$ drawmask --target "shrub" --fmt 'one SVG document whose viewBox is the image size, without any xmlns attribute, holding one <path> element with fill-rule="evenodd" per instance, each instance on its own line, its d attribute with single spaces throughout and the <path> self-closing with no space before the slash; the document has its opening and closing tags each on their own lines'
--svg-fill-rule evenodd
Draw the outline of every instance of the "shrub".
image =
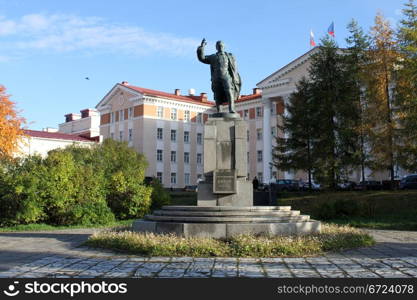
<svg viewBox="0 0 417 300">
<path fill-rule="evenodd" d="M 165 190 L 163 186 L 159 181 L 158 179 L 154 178 L 151 182 L 152 191 L 151 198 L 151 210 L 159 209 L 160 208 L 165 205 L 170 205 L 171 203 L 171 197 L 169 193 Z"/>
<path fill-rule="evenodd" d="M 137 153 L 126 144 L 110 140 L 106 140 L 103 144 L 89 148 L 74 146 L 50 151 L 45 159 L 38 156 L 33 156 L 22 159 L 0 161 L 0 225 L 11 225 L 32 223 L 42 221 L 55 225 L 98 224 L 105 224 L 113 222 L 115 218 L 124 219 L 135 217 L 141 217 L 150 210 L 152 188 L 143 184 L 146 165 L 146 161 L 143 155 Z"/>
<path fill-rule="evenodd" d="M 25 159 L 3 160 L 0 163 L 0 225 L 10 225 L 31 223 L 40 221 L 45 217 L 43 200 L 40 194 L 39 189 L 43 173 L 43 168 L 40 163 L 42 159 L 38 156 L 32 156 Z"/>
</svg>

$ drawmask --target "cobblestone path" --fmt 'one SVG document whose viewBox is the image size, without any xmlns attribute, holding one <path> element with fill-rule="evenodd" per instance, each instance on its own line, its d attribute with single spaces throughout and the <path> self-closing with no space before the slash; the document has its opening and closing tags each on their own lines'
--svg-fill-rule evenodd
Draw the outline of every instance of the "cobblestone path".
<svg viewBox="0 0 417 300">
<path fill-rule="evenodd" d="M 77 247 L 91 235 L 95 230 L 76 230 L 29 233 L 0 233 L 0 277 L 52 277 L 56 278 L 129 277 L 154 277 L 167 278 L 190 277 L 320 277 L 379 278 L 383 277 L 396 278 L 404 278 L 417 277 L 417 232 L 368 230 L 376 240 L 378 245 L 368 248 L 362 248 L 336 253 L 330 253 L 324 256 L 303 258 L 207 258 L 175 257 L 143 257 L 123 255 L 81 247 Z"/>
</svg>

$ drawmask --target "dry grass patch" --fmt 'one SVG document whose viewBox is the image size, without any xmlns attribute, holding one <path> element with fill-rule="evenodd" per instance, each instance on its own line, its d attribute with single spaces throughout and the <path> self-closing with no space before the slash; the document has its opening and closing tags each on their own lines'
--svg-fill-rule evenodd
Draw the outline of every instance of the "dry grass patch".
<svg viewBox="0 0 417 300">
<path fill-rule="evenodd" d="M 149 233 L 144 234 L 127 231 L 107 231 L 94 234 L 87 242 L 87 246 L 109 249 L 134 254 L 148 256 L 181 256 L 204 257 L 269 257 L 310 256 L 319 255 L 329 251 L 338 251 L 351 248 L 370 246 L 375 243 L 372 237 L 360 230 L 352 227 L 322 224 L 322 233 L 305 236 L 278 236 L 274 237 L 245 235 L 241 235 L 225 240 L 209 238 L 184 238 L 169 234 L 161 235 Z"/>
</svg>

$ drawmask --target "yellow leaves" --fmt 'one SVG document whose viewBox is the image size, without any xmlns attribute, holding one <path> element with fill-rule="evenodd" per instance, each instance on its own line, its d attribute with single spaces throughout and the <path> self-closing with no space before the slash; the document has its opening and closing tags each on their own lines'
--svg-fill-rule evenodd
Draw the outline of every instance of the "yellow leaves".
<svg viewBox="0 0 417 300">
<path fill-rule="evenodd" d="M 21 140 L 24 135 L 24 132 L 22 128 L 22 124 L 25 124 L 25 119 L 19 116 L 16 110 L 14 102 L 10 101 L 9 96 L 5 92 L 6 90 L 4 86 L 0 85 L 0 157 L 12 157 L 14 153 L 18 150 L 18 144 Z"/>
</svg>

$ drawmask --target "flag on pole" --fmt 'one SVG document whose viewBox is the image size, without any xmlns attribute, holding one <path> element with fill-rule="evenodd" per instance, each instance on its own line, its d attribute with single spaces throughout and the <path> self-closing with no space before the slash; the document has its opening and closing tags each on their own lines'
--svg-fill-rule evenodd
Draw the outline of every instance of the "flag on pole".
<svg viewBox="0 0 417 300">
<path fill-rule="evenodd" d="M 329 27 L 328 30 L 328 34 L 333 37 L 335 37 L 334 24 L 334 22 L 332 22 Z"/>
<path fill-rule="evenodd" d="M 310 45 L 311 47 L 315 47 L 316 45 L 315 41 L 314 40 L 314 34 L 312 30 L 310 30 Z"/>
</svg>

